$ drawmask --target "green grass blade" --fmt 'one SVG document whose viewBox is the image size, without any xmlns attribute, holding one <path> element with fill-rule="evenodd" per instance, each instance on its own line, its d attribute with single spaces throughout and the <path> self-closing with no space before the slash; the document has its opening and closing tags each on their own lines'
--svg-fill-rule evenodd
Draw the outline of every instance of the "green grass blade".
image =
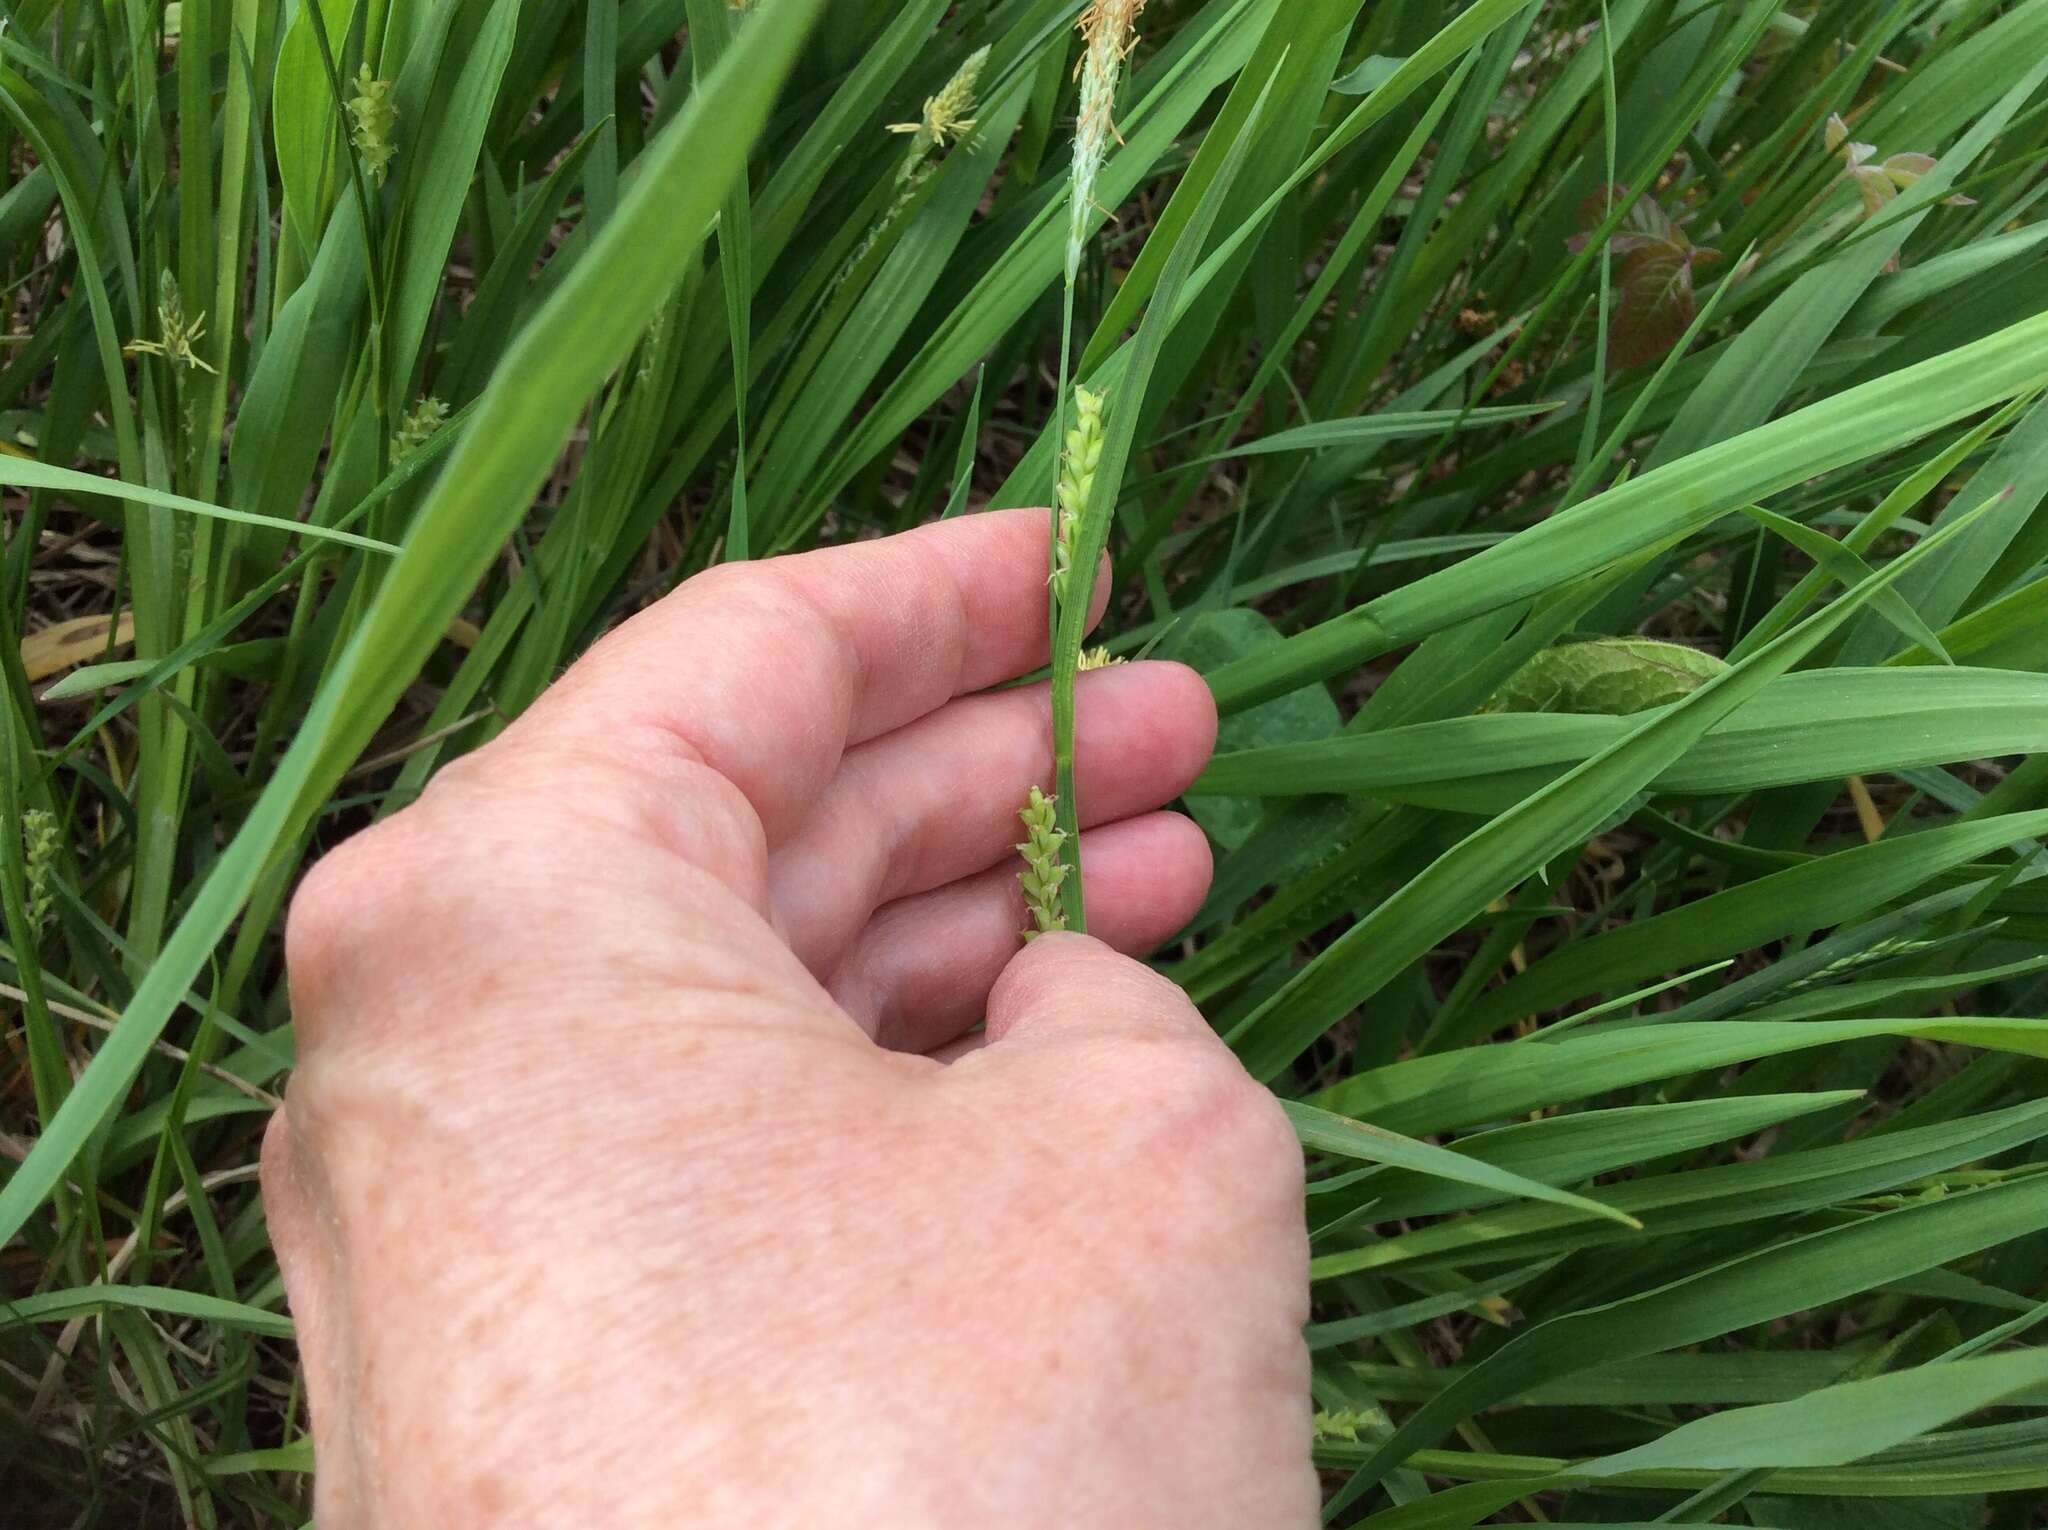
<svg viewBox="0 0 2048 1530">
<path fill-rule="evenodd" d="M 273 517 L 212 504 L 140 484 L 126 483 L 22 458 L 0 455 L 0 484 L 55 490 L 70 494 L 123 499 L 228 522 L 266 527 L 317 542 L 327 542 L 385 554 L 396 554 L 400 549 L 391 543 L 331 527 Z"/>
<path fill-rule="evenodd" d="M 1302 1144 L 1307 1149 L 1394 1167 L 1507 1195 L 1573 1207 L 1631 1228 L 1641 1227 L 1638 1221 L 1593 1199 L 1568 1192 L 1452 1150 L 1422 1142 L 1296 1101 L 1282 1102 Z"/>
</svg>

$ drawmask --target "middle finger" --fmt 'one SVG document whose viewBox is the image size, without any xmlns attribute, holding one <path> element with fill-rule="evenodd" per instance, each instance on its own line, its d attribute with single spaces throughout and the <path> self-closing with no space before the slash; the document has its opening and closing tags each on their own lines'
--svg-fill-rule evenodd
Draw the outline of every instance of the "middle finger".
<svg viewBox="0 0 2048 1530">
<path fill-rule="evenodd" d="M 882 904 L 957 881 L 1009 858 L 1022 831 L 1016 816 L 1032 785 L 1049 786 L 1052 775 L 1049 694 L 1042 685 L 964 698 L 847 753 L 840 770 L 790 839 L 774 850 L 769 863 L 769 894 L 793 949 L 814 972 L 828 969 Z M 1213 701 L 1201 677 L 1178 663 L 1145 663 L 1110 667 L 1080 675 L 1076 693 L 1077 808 L 1084 826 L 1112 822 L 1161 806 L 1183 792 L 1208 760 L 1216 733 Z"/>
</svg>

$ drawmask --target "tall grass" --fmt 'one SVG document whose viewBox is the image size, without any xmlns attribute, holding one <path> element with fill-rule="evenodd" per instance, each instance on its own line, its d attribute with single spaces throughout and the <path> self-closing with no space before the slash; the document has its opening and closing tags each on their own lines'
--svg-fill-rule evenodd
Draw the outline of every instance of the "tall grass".
<svg viewBox="0 0 2048 1530">
<path fill-rule="evenodd" d="M 293 1057 L 279 918 L 301 866 L 504 726 L 597 632 L 701 567 L 1052 496 L 1076 383 L 1105 398 L 1092 486 L 1077 496 L 1053 673 L 1070 687 L 1098 551 L 1111 556 L 1110 649 L 1182 658 L 1207 673 L 1225 714 L 1219 755 L 1188 801 L 1219 853 L 1209 904 L 1159 960 L 1290 1107 L 1311 1162 L 1316 1432 L 1334 1523 L 1447 1527 L 1506 1521 L 2024 1527 L 2048 1490 L 2048 956 L 2048 0 L 1475 0 L 1150 0 L 1083 197 L 1074 195 L 1080 0 L 721 0 L 21 2 L 0 32 L 1 477 L 8 508 L 0 980 L 0 1499 L 27 1524 L 302 1524 L 313 1462 L 253 1168 L 261 1125 Z"/>
</svg>

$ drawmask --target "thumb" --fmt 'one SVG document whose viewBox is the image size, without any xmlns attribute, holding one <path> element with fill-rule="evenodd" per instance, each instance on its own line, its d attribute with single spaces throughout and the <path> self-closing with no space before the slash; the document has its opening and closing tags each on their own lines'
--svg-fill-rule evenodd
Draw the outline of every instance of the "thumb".
<svg viewBox="0 0 2048 1530">
<path fill-rule="evenodd" d="M 978 1079 L 1002 1089 L 1006 1119 L 1019 1124 L 1038 1114 L 1042 1127 L 1094 1144 L 1087 1152 L 1143 1151 L 1145 1142 L 1163 1151 L 1176 1177 L 1205 1162 L 1231 1177 L 1233 1197 L 1251 1183 L 1261 1186 L 1268 1212 L 1300 1239 L 1302 1157 L 1293 1126 L 1270 1091 L 1253 1079 L 1180 988 L 1147 966 L 1085 936 L 1056 932 L 1035 939 L 1004 969 L 988 999 L 986 1045 L 963 1062 L 963 1081 Z M 1198 1174 L 1190 1181 L 1204 1195 L 1215 1188 Z"/>
<path fill-rule="evenodd" d="M 1083 1034 L 1100 1038 L 1115 1036 L 1178 1037 L 1222 1045 L 1181 988 L 1141 963 L 1088 936 L 1055 931 L 1032 940 L 1007 964 L 990 993 L 986 1010 L 986 1041 L 996 1049 L 1013 1040 L 1050 1040 Z"/>
</svg>

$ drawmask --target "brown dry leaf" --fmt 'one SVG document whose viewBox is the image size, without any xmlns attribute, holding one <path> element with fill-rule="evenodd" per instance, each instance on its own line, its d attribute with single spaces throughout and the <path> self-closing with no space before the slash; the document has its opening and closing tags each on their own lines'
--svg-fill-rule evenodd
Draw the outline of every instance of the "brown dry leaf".
<svg viewBox="0 0 2048 1530">
<path fill-rule="evenodd" d="M 20 656 L 29 683 L 40 682 L 77 665 L 102 660 L 109 651 L 108 632 L 111 618 L 102 614 L 69 619 L 26 635 L 20 642 Z M 134 641 L 133 611 L 122 611 L 114 631 L 112 647 L 123 647 Z"/>
</svg>

